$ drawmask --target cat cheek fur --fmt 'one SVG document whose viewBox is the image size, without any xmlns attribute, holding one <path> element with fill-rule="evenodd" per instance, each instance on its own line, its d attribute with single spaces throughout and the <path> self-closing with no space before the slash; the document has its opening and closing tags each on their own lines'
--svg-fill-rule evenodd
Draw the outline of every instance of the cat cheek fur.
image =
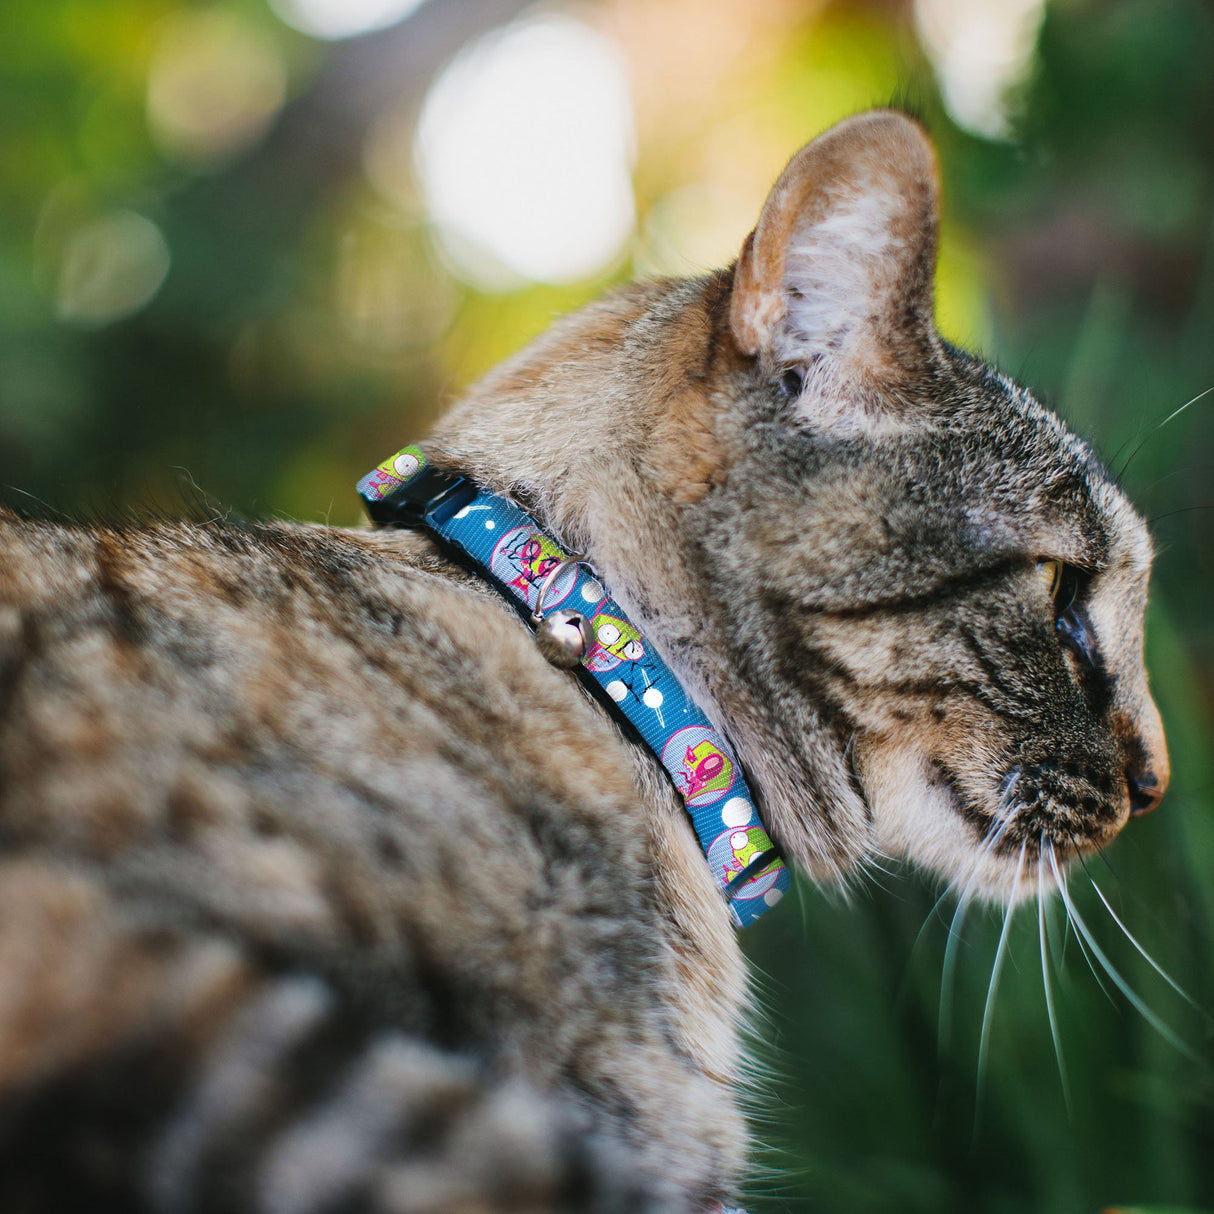
<svg viewBox="0 0 1214 1214">
<path fill-rule="evenodd" d="M 1107 493 L 1105 509 L 1116 519 L 1118 532 L 1123 538 L 1123 548 L 1095 586 L 1089 610 L 1097 636 L 1102 637 L 1104 661 L 1116 693 L 1111 711 L 1112 724 L 1131 764 L 1141 775 L 1154 777 L 1153 783 L 1161 794 L 1169 782 L 1170 767 L 1161 716 L 1149 690 L 1143 654 L 1144 635 L 1141 623 L 1146 607 L 1148 579 L 1154 548 L 1144 523 L 1119 494 Z"/>
<path fill-rule="evenodd" d="M 1037 893 L 1055 882 L 1049 848 L 1061 859 L 1105 845 L 1123 828 L 1130 814 L 1130 787 L 1135 771 L 1151 776 L 1143 782 L 1165 788 L 1169 768 L 1158 712 L 1147 690 L 1141 652 L 1141 626 L 1149 546 L 1140 525 L 1122 528 L 1114 564 L 1093 579 L 1085 609 L 1093 627 L 1098 676 L 1085 693 L 1088 674 L 1063 655 L 1047 619 L 1040 626 L 1039 656 L 1017 673 L 1017 657 L 1032 652 L 1032 641 L 1021 639 L 999 660 L 997 681 L 985 683 L 981 669 L 955 670 L 956 683 L 980 689 L 984 703 L 953 691 L 918 713 L 912 697 L 894 704 L 894 725 L 880 720 L 856 745 L 857 763 L 875 818 L 877 847 L 887 854 L 911 857 L 969 892 L 1006 902 Z M 1030 574 L 1025 576 L 1025 608 L 1030 620 L 1039 605 Z M 999 644 L 976 627 L 973 632 L 991 658 Z M 1014 637 L 1017 627 L 1011 618 L 995 632 Z M 1003 713 L 987 710 L 1004 693 Z M 941 667 L 939 689 L 948 685 L 950 675 Z"/>
</svg>

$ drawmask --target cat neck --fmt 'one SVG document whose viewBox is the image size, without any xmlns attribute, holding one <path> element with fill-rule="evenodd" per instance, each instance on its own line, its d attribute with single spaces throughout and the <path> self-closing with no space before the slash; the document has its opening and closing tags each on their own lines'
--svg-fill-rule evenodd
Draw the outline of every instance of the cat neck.
<svg viewBox="0 0 1214 1214">
<path fill-rule="evenodd" d="M 478 483 L 520 503 L 566 550 L 584 552 L 713 724 L 732 742 L 749 774 L 774 840 L 822 880 L 847 872 L 869 850 L 871 825 L 840 742 L 822 723 L 806 718 L 792 725 L 750 677 L 754 645 L 738 637 L 735 606 L 753 591 L 748 570 L 735 573 L 739 585 L 712 583 L 704 575 L 705 521 L 735 470 L 734 455 L 745 448 L 746 415 L 720 403 L 736 394 L 717 390 L 745 375 L 752 361 L 740 354 L 729 333 L 730 271 L 698 279 L 642 284 L 618 292 L 564 320 L 480 383 L 442 422 L 427 446 L 437 463 L 459 469 Z"/>
<path fill-rule="evenodd" d="M 427 447 L 438 464 L 459 469 L 482 486 L 516 501 L 568 550 L 586 554 L 638 625 L 650 632 L 680 675 L 691 678 L 697 698 L 706 691 L 686 651 L 703 634 L 705 622 L 688 592 L 694 581 L 694 554 L 684 542 L 686 508 L 707 496 L 712 478 L 723 474 L 725 442 L 703 400 L 706 353 L 722 345 L 712 340 L 713 331 L 728 320 L 728 275 L 719 275 L 680 283 L 642 284 L 622 290 L 563 320 L 514 359 L 492 372 L 443 420 Z M 691 375 L 692 366 L 702 375 L 698 384 Z"/>
<path fill-rule="evenodd" d="M 422 448 L 410 445 L 380 464 L 359 482 L 358 489 L 373 520 L 387 526 L 423 527 L 433 532 L 464 563 L 498 588 L 537 628 L 537 641 L 548 639 L 548 660 L 575 668 L 588 688 L 605 699 L 648 747 L 678 789 L 712 875 L 737 927 L 747 926 L 783 897 L 790 885 L 790 874 L 765 830 L 736 755 L 585 562 L 572 557 L 515 504 L 460 475 L 433 465 Z M 543 615 L 562 604 L 556 633 Z M 562 644 L 552 640 L 562 628 L 573 633 Z"/>
</svg>

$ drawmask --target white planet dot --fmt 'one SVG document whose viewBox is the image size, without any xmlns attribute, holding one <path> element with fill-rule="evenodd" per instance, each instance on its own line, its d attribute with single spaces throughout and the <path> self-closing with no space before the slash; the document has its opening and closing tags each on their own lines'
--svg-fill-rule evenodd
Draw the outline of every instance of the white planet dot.
<svg viewBox="0 0 1214 1214">
<path fill-rule="evenodd" d="M 750 820 L 752 813 L 751 806 L 744 798 L 734 797 L 725 802 L 721 812 L 724 825 L 728 827 L 737 827 L 746 825 Z"/>
<path fill-rule="evenodd" d="M 613 680 L 607 684 L 605 689 L 608 695 L 617 703 L 622 701 L 627 694 L 627 687 L 621 680 Z"/>
<path fill-rule="evenodd" d="M 772 907 L 776 905 L 783 897 L 783 891 L 776 888 L 772 888 L 763 894 L 763 900 L 767 906 Z"/>
<path fill-rule="evenodd" d="M 657 709 L 662 705 L 664 698 L 660 690 L 655 687 L 649 687 L 644 692 L 642 698 L 644 704 L 652 709 Z"/>
<path fill-rule="evenodd" d="M 583 584 L 581 591 L 581 595 L 584 601 L 591 603 L 597 603 L 602 597 L 602 587 L 596 580 L 589 580 Z"/>
<path fill-rule="evenodd" d="M 493 530 L 496 525 L 494 520 L 490 519 L 486 519 L 484 525 L 486 530 Z"/>
<path fill-rule="evenodd" d="M 420 462 L 416 456 L 408 453 L 403 453 L 394 458 L 393 468 L 396 474 L 403 478 L 411 477 L 419 468 Z"/>
<path fill-rule="evenodd" d="M 731 835 L 730 840 L 731 846 L 736 850 L 740 850 L 748 845 L 749 839 L 748 833 L 744 831 L 737 831 Z"/>
</svg>

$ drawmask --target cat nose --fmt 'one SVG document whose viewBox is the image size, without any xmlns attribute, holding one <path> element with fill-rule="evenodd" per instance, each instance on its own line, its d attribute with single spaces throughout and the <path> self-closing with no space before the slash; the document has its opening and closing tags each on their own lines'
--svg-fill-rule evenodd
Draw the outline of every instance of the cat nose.
<svg viewBox="0 0 1214 1214">
<path fill-rule="evenodd" d="M 1131 817 L 1142 816 L 1154 810 L 1161 801 L 1169 784 L 1170 766 L 1165 736 L 1159 712 L 1148 692 L 1143 698 L 1132 717 L 1122 718 L 1122 738 L 1125 745 L 1124 755 L 1126 760 L 1125 775 L 1129 797 Z"/>
<path fill-rule="evenodd" d="M 1160 779 L 1153 770 L 1141 770 L 1132 765 L 1126 769 L 1126 778 L 1129 791 L 1131 817 L 1143 816 L 1157 808 L 1167 788 L 1168 778 L 1166 773 Z"/>
</svg>

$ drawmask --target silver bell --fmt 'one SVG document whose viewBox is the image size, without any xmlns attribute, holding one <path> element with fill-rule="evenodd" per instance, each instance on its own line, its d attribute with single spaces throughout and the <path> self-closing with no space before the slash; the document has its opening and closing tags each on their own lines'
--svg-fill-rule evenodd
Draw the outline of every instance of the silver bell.
<svg viewBox="0 0 1214 1214">
<path fill-rule="evenodd" d="M 576 667 L 589 651 L 594 639 L 590 620 L 581 612 L 570 609 L 560 609 L 549 614 L 538 623 L 536 629 L 536 643 L 543 657 L 554 666 L 565 669 Z"/>
</svg>

